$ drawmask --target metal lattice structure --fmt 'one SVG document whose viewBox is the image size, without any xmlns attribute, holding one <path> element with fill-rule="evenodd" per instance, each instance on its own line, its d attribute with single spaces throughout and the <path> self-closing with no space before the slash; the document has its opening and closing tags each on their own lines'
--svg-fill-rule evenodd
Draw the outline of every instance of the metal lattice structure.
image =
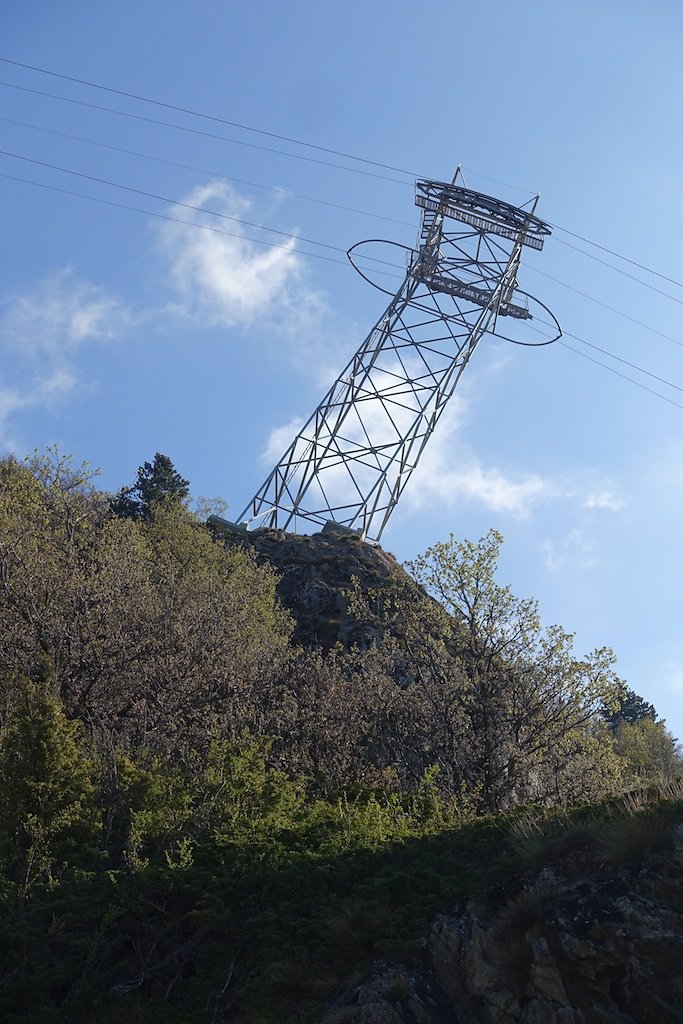
<svg viewBox="0 0 683 1024">
<path fill-rule="evenodd" d="M 538 196 L 525 209 L 465 188 L 458 168 L 451 184 L 426 179 L 416 183 L 416 205 L 422 209 L 417 248 L 408 250 L 406 274 L 395 295 L 379 286 L 391 299 L 383 314 L 239 518 L 249 527 L 268 526 L 303 532 L 331 521 L 358 532 L 364 538 L 378 541 L 441 415 L 477 345 L 488 331 L 504 337 L 499 327 L 502 317 L 522 321 L 533 319 L 526 301 L 519 302 L 517 275 L 524 246 L 540 250 L 551 229 L 535 215 Z M 365 269 L 358 266 L 355 245 L 348 253 L 353 265 L 369 281 Z"/>
</svg>

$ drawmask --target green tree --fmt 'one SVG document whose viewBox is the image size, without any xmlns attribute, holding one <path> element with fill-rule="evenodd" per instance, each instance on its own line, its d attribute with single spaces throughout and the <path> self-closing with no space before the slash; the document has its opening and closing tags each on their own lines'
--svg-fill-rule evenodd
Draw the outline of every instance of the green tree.
<svg viewBox="0 0 683 1024">
<path fill-rule="evenodd" d="M 612 705 L 602 709 L 602 714 L 608 725 L 614 730 L 621 723 L 633 724 L 648 718 L 652 721 L 656 721 L 657 716 L 655 708 L 652 704 L 646 701 L 623 682 L 619 687 Z"/>
<path fill-rule="evenodd" d="M 500 586 L 494 578 L 503 536 L 493 530 L 478 542 L 457 542 L 452 535 L 449 542 L 436 544 L 409 566 L 416 579 L 442 604 L 454 623 L 453 647 L 464 682 L 461 699 L 470 725 L 464 739 L 467 745 L 469 784 L 480 786 L 484 804 L 492 810 L 516 799 L 544 799 L 556 796 L 557 754 L 565 746 L 567 765 L 573 756 L 587 756 L 595 741 L 591 729 L 601 707 L 610 701 L 618 681 L 613 671 L 614 655 L 606 647 L 578 660 L 573 653 L 573 636 L 558 626 L 543 628 L 536 601 L 517 598 L 508 586 Z M 585 740 L 583 749 L 576 748 L 581 735 Z M 564 741 L 570 734 L 573 739 L 568 746 Z"/>
<path fill-rule="evenodd" d="M 661 785 L 683 773 L 683 758 L 672 733 L 667 729 L 664 721 L 656 721 L 648 714 L 634 721 L 622 720 L 617 722 L 612 731 L 615 751 L 623 763 L 624 784 L 629 787 L 652 785 Z"/>
<path fill-rule="evenodd" d="M 81 718 L 95 733 L 116 735 L 118 742 L 142 743 L 158 751 L 173 750 L 176 757 L 195 742 L 206 744 L 210 729 L 223 729 L 235 737 L 254 720 L 260 692 L 268 688 L 288 652 L 292 621 L 276 602 L 274 573 L 243 549 L 228 550 L 178 501 L 157 503 L 149 520 L 138 521 L 110 516 L 107 496 L 95 490 L 87 474 L 71 469 L 68 460 L 40 457 L 23 466 L 9 459 L 0 468 L 0 671 L 30 675 L 48 658 L 53 667 L 55 684 L 68 716 Z"/>
<path fill-rule="evenodd" d="M 27 886 L 37 877 L 52 879 L 68 866 L 92 866 L 96 862 L 100 825 L 90 764 L 84 755 L 78 725 L 67 720 L 48 678 L 44 681 L 16 680 L 12 683 L 18 690 L 17 700 L 0 742 L 0 855 L 9 877 Z"/>
<path fill-rule="evenodd" d="M 153 463 L 145 462 L 138 470 L 136 482 L 132 486 L 122 488 L 111 503 L 112 512 L 119 517 L 137 520 L 150 520 L 156 505 L 167 500 L 182 502 L 189 497 L 189 482 L 176 471 L 170 458 L 157 451 Z"/>
</svg>

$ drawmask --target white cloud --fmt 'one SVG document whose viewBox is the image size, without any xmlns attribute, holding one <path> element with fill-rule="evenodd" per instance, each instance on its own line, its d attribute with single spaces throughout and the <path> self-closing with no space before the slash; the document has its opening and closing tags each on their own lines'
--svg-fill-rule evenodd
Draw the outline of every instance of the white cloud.
<svg viewBox="0 0 683 1024">
<path fill-rule="evenodd" d="M 474 501 L 495 512 L 508 514 L 516 518 L 527 518 L 538 503 L 558 498 L 565 490 L 558 482 L 538 474 L 486 465 L 460 435 L 466 419 L 467 407 L 463 399 L 456 394 L 451 400 L 424 453 L 410 485 L 410 501 L 418 507 L 435 499 L 450 508 L 464 501 Z"/>
<path fill-rule="evenodd" d="M 545 569 L 552 573 L 563 572 L 568 569 L 590 570 L 599 566 L 600 562 L 595 545 L 580 528 L 572 528 L 561 542 L 546 540 L 542 545 Z"/>
<path fill-rule="evenodd" d="M 183 203 L 202 208 L 202 212 L 189 211 L 181 205 L 172 208 L 173 214 L 188 224 L 165 224 L 161 231 L 162 246 L 170 263 L 172 279 L 181 297 L 185 313 L 212 325 L 247 328 L 256 323 L 265 323 L 282 332 L 292 334 L 307 331 L 318 322 L 326 307 L 322 298 L 307 282 L 302 259 L 296 248 L 296 239 L 270 235 L 266 240 L 277 248 L 261 245 L 247 237 L 242 225 L 228 218 L 244 219 L 251 203 L 223 182 L 213 182 L 196 189 L 183 199 Z M 252 236 L 257 235 L 258 228 L 247 229 Z M 209 209 L 225 218 L 210 216 Z M 198 230 L 197 225 L 213 230 Z"/>
<path fill-rule="evenodd" d="M 611 491 L 606 490 L 590 493 L 583 503 L 583 508 L 600 510 L 603 509 L 618 512 L 624 507 L 624 502 Z"/>
<path fill-rule="evenodd" d="M 447 508 L 466 501 L 476 502 L 491 510 L 518 518 L 526 518 L 539 503 L 549 501 L 567 492 L 557 481 L 545 478 L 539 474 L 520 471 L 507 473 L 496 467 L 487 467 L 459 436 L 467 416 L 467 403 L 461 395 L 454 395 L 425 449 L 402 499 L 402 504 L 414 510 L 436 501 Z M 357 408 L 350 412 L 344 422 L 343 432 L 347 447 L 365 443 L 365 430 L 376 448 L 395 443 L 399 435 L 406 432 L 415 415 L 400 404 L 404 400 L 399 397 L 399 404 L 389 406 L 393 424 L 378 399 L 362 403 L 362 425 Z M 323 483 L 325 495 L 332 505 L 343 504 L 355 490 L 354 483 L 364 494 L 377 479 L 377 470 L 357 463 L 353 468 L 353 484 L 346 468 L 340 464 L 325 469 Z M 271 466 L 275 464 L 301 427 L 303 420 L 295 420 L 271 431 L 262 459 Z M 387 370 L 375 372 L 375 384 L 387 394 L 401 384 Z"/>
<path fill-rule="evenodd" d="M 11 429 L 11 417 L 16 413 L 40 406 L 52 406 L 74 390 L 78 382 L 76 376 L 65 368 L 58 368 L 48 375 L 35 377 L 33 380 L 27 381 L 23 387 L 10 387 L 0 386 L 0 451 L 17 451 L 20 446 Z"/>
<path fill-rule="evenodd" d="M 131 321 L 131 314 L 118 299 L 111 296 L 103 288 L 78 279 L 68 267 L 48 276 L 31 291 L 10 296 L 3 304 L 5 308 L 0 324 L 0 337 L 5 345 L 18 351 L 23 355 L 54 356 L 72 351 L 86 342 L 110 339 L 121 333 Z"/>
<path fill-rule="evenodd" d="M 27 403 L 26 397 L 17 390 L 9 387 L 0 386 L 0 451 L 15 451 L 18 445 L 10 432 L 10 419 L 15 412 L 25 407 Z"/>
<path fill-rule="evenodd" d="M 304 424 L 304 419 L 296 418 L 286 424 L 276 427 L 270 432 L 264 449 L 260 456 L 262 462 L 272 468 L 282 456 Z"/>
<path fill-rule="evenodd" d="M 461 467 L 452 468 L 428 481 L 429 490 L 448 501 L 454 502 L 459 498 L 477 501 L 493 511 L 507 513 L 517 517 L 525 517 L 529 515 L 532 506 L 540 500 L 552 496 L 553 492 L 548 482 L 536 474 L 522 475 L 515 479 L 494 468 L 486 468 L 475 456 L 469 455 L 469 462 Z"/>
<path fill-rule="evenodd" d="M 36 408 L 53 408 L 81 383 L 75 366 L 79 351 L 85 344 L 111 339 L 124 332 L 134 319 L 124 304 L 100 287 L 80 279 L 68 268 L 43 278 L 32 290 L 10 296 L 3 301 L 0 316 L 0 354 L 3 358 L 3 376 L 0 380 L 0 449 L 18 450 L 19 443 L 14 435 L 13 420 L 17 414 Z"/>
</svg>

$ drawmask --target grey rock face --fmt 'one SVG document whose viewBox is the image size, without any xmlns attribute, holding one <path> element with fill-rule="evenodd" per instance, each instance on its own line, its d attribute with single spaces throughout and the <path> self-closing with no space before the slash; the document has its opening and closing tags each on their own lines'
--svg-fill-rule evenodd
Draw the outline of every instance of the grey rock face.
<svg viewBox="0 0 683 1024">
<path fill-rule="evenodd" d="M 394 557 L 378 546 L 363 542 L 356 534 L 330 529 L 311 535 L 296 535 L 273 529 L 261 529 L 222 536 L 225 543 L 250 547 L 255 551 L 257 560 L 271 565 L 281 578 L 277 590 L 282 603 L 292 614 L 296 622 L 296 642 L 331 647 L 339 641 L 347 647 L 354 643 L 364 644 L 369 638 L 367 624 L 359 621 L 350 614 L 346 596 L 356 579 L 365 593 L 385 586 L 392 575 L 398 573 L 409 579 Z"/>
<path fill-rule="evenodd" d="M 321 1024 L 588 1024 L 683 1024 L 683 828 L 676 828 L 670 850 L 651 856 L 637 867 L 609 873 L 594 867 L 581 878 L 563 878 L 560 870 L 554 873 L 552 886 L 540 875 L 516 901 L 524 900 L 524 914 L 510 912 L 511 904 L 483 914 L 470 904 L 462 912 L 435 918 L 425 944 L 424 963 L 416 970 L 376 966 L 372 979 L 324 1016 Z"/>
</svg>

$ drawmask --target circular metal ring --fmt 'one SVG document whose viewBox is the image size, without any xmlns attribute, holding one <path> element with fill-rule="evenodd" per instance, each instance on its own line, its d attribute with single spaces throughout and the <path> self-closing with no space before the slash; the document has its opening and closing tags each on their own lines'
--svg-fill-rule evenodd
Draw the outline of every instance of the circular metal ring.
<svg viewBox="0 0 683 1024">
<path fill-rule="evenodd" d="M 517 288 L 515 294 L 523 295 L 535 302 L 545 310 L 552 319 L 557 330 L 557 334 L 553 337 L 544 341 L 534 342 L 529 342 L 521 341 L 499 333 L 495 330 L 491 331 L 492 336 L 500 338 L 510 343 L 525 347 L 543 347 L 555 343 L 562 335 L 562 331 L 558 320 L 549 308 L 543 303 L 530 293 Z"/>
<path fill-rule="evenodd" d="M 384 294 L 393 298 L 397 291 L 390 291 L 378 284 L 363 272 L 354 260 L 353 252 L 360 246 L 373 243 L 389 245 L 399 248 L 407 252 L 413 251 L 411 247 L 402 244 L 397 242 L 385 239 L 373 239 L 360 240 L 348 249 L 346 254 L 352 266 L 363 279 L 373 287 Z M 376 261 L 380 263 L 385 261 Z"/>
<path fill-rule="evenodd" d="M 392 298 L 396 295 L 396 291 L 391 291 L 376 283 L 359 267 L 354 258 L 354 251 L 361 246 L 374 243 L 393 246 L 407 252 L 415 252 L 411 247 L 391 240 L 371 238 L 363 240 L 356 243 L 347 250 L 347 257 L 353 267 L 362 278 L 375 289 Z M 550 309 L 532 294 L 520 289 L 516 289 L 515 294 L 525 296 L 540 306 L 552 319 L 557 330 L 556 335 L 549 339 L 537 342 L 528 342 L 519 340 L 500 333 L 494 329 L 487 332 L 493 336 L 522 347 L 543 347 L 555 343 L 562 335 L 562 331 L 557 319 Z M 423 308 L 419 302 L 413 300 L 413 304 L 419 308 Z M 378 259 L 377 262 L 386 262 Z M 447 319 L 449 314 L 444 314 Z"/>
</svg>

